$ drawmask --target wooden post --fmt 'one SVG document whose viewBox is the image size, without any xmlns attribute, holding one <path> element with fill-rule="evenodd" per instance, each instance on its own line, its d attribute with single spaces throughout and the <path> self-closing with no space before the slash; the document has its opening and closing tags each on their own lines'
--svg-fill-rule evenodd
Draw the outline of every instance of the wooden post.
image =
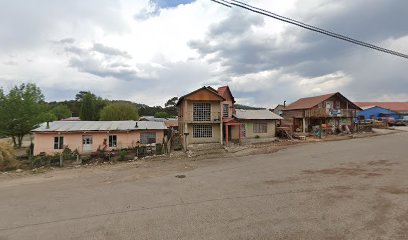
<svg viewBox="0 0 408 240">
<path fill-rule="evenodd" d="M 63 155 L 61 152 L 60 157 L 60 161 L 59 166 L 62 167 L 63 167 Z"/>
<path fill-rule="evenodd" d="M 228 127 L 229 127 L 227 123 L 226 125 L 226 146 L 228 146 L 228 140 L 229 136 Z"/>
</svg>

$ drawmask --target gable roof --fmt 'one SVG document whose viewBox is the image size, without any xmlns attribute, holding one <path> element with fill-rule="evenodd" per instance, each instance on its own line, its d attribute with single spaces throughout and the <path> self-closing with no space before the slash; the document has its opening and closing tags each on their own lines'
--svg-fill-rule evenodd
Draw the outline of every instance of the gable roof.
<svg viewBox="0 0 408 240">
<path fill-rule="evenodd" d="M 201 88 L 200 88 L 185 95 L 181 96 L 178 100 L 177 104 L 175 105 L 179 105 L 184 99 L 185 98 L 198 92 L 202 90 L 205 90 L 210 92 L 219 98 L 221 99 L 219 100 L 225 100 L 225 98 L 218 93 L 215 89 L 209 86 L 205 86 Z"/>
<path fill-rule="evenodd" d="M 233 102 L 235 103 L 235 100 L 229 87 L 230 86 L 221 86 L 223 87 L 219 87 L 217 90 L 218 94 L 224 97 L 225 99 L 225 94 L 228 93 L 229 93 L 229 94 L 231 97 Z"/>
<path fill-rule="evenodd" d="M 408 111 L 408 102 L 356 102 L 355 104 L 362 108 L 366 108 L 372 106 L 376 106 L 394 111 Z"/>
<path fill-rule="evenodd" d="M 333 93 L 322 95 L 312 97 L 302 98 L 290 104 L 285 108 L 282 110 L 299 110 L 312 108 L 319 104 L 320 103 L 336 95 L 337 95 L 341 98 L 342 98 L 346 101 L 348 101 L 351 105 L 351 107 L 356 107 L 354 108 L 360 109 L 361 108 L 346 98 L 341 94 L 338 92 L 334 93 Z"/>
<path fill-rule="evenodd" d="M 279 120 L 283 119 L 283 118 L 276 114 L 266 109 L 256 110 L 252 110 L 236 109 L 236 112 L 232 115 L 236 118 L 239 119 L 258 120 Z"/>
<path fill-rule="evenodd" d="M 167 129 L 163 122 L 143 121 L 56 121 L 48 123 L 49 127 L 47 127 L 47 123 L 43 123 L 37 128 L 31 131 L 34 132 L 69 132 L 92 131 L 121 131 L 144 130 L 156 130 Z"/>
</svg>

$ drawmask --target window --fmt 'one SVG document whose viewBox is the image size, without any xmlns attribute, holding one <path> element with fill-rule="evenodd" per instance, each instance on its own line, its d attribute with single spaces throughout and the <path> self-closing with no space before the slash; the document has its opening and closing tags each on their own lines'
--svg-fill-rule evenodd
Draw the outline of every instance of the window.
<svg viewBox="0 0 408 240">
<path fill-rule="evenodd" d="M 224 118 L 228 118 L 229 116 L 229 105 L 227 104 L 223 104 L 223 116 Z"/>
<path fill-rule="evenodd" d="M 83 145 L 91 145 L 92 143 L 92 136 L 83 136 Z"/>
<path fill-rule="evenodd" d="M 210 125 L 193 125 L 193 138 L 212 138 L 212 126 Z"/>
<path fill-rule="evenodd" d="M 340 101 L 336 101 L 336 109 L 340 109 L 341 107 L 341 102 Z"/>
<path fill-rule="evenodd" d="M 109 147 L 117 147 L 117 135 L 109 135 Z"/>
<path fill-rule="evenodd" d="M 63 149 L 63 136 L 57 136 L 59 137 L 54 137 L 54 149 Z"/>
<path fill-rule="evenodd" d="M 197 103 L 193 104 L 193 121 L 211 121 L 211 104 L 209 103 Z"/>
<path fill-rule="evenodd" d="M 254 123 L 253 126 L 253 132 L 256 133 L 267 133 L 267 123 Z"/>
<path fill-rule="evenodd" d="M 323 105 L 321 101 L 318 105 L 318 108 L 322 108 L 322 104 Z"/>
<path fill-rule="evenodd" d="M 141 143 L 144 144 L 149 144 L 156 143 L 156 133 L 154 132 L 143 132 L 145 133 L 141 133 L 140 140 Z"/>
</svg>

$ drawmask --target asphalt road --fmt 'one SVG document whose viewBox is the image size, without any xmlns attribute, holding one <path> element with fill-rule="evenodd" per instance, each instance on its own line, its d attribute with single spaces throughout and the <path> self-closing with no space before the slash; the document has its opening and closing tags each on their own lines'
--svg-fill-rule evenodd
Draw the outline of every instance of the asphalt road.
<svg viewBox="0 0 408 240">
<path fill-rule="evenodd" d="M 130 177 L 140 170 L 132 167 L 103 174 L 83 173 L 84 176 L 66 179 L 51 179 L 10 185 L 6 181 L 0 182 L 0 240 L 25 239 L 224 239 L 408 239 L 408 132 L 390 135 L 358 139 L 310 144 L 292 147 L 273 154 L 226 159 L 204 160 L 197 163 L 197 169 L 181 171 L 174 170 L 142 179 Z M 176 174 L 185 174 L 186 178 L 175 178 Z"/>
</svg>

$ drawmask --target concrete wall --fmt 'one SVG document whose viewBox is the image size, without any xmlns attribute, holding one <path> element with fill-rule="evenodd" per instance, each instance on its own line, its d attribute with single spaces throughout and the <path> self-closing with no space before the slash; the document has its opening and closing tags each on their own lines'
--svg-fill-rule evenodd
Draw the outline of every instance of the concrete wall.
<svg viewBox="0 0 408 240">
<path fill-rule="evenodd" d="M 194 138 L 192 134 L 192 129 L 193 124 L 188 124 L 187 127 L 187 131 L 189 134 L 187 137 L 188 144 L 210 143 L 220 143 L 221 141 L 221 128 L 219 123 L 217 124 L 211 124 L 212 126 L 212 138 Z"/>
<path fill-rule="evenodd" d="M 64 136 L 64 146 L 68 147 L 72 150 L 78 150 L 79 153 L 83 153 L 83 147 L 82 140 L 83 136 L 92 136 L 93 143 L 92 146 L 92 151 L 95 152 L 98 148 L 103 146 L 104 139 L 106 139 L 108 145 L 109 135 L 117 135 L 117 148 L 107 148 L 108 150 L 125 148 L 132 147 L 136 146 L 138 141 L 140 141 L 140 132 L 156 132 L 156 143 L 163 143 L 164 134 L 164 130 L 147 130 L 145 131 L 119 132 L 98 132 L 76 133 L 34 133 L 34 155 L 37 155 L 44 151 L 47 154 L 51 154 L 63 151 L 61 150 L 54 150 L 54 137 L 60 136 Z"/>
<path fill-rule="evenodd" d="M 243 138 L 256 138 L 254 137 L 258 136 L 261 138 L 268 138 L 275 137 L 276 135 L 276 120 L 249 120 L 247 121 L 239 121 L 242 123 L 241 130 L 244 126 L 246 135 L 247 136 L 244 137 L 240 136 Z M 267 123 L 267 132 L 265 133 L 254 133 L 253 128 L 253 124 L 257 122 L 262 123 Z M 231 138 L 234 140 L 239 139 L 239 127 L 237 126 L 232 126 L 231 131 Z"/>
</svg>

